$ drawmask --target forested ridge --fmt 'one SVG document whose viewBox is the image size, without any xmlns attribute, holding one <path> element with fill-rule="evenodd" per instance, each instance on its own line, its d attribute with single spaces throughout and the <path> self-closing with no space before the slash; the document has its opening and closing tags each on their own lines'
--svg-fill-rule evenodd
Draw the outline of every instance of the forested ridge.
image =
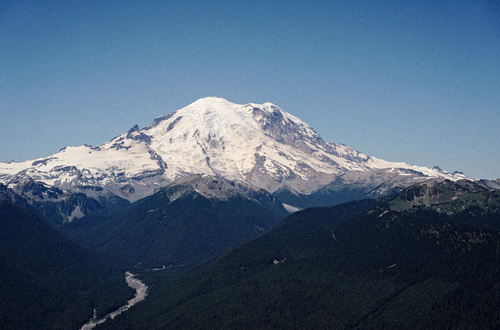
<svg viewBox="0 0 500 330">
<path fill-rule="evenodd" d="M 457 210 L 451 216 L 425 206 L 416 206 L 409 212 L 392 210 L 387 202 L 374 206 L 374 201 L 361 201 L 330 208 L 312 208 L 291 215 L 266 234 L 233 250 L 187 275 L 180 283 L 158 284 L 148 301 L 131 313 L 106 325 L 105 328 L 116 329 L 125 325 L 137 329 L 191 328 L 358 328 L 494 328 L 500 326 L 500 235 L 499 231 L 500 219 L 496 209 L 477 202 L 472 209 Z M 485 200 L 478 195 L 476 200 Z"/>
</svg>

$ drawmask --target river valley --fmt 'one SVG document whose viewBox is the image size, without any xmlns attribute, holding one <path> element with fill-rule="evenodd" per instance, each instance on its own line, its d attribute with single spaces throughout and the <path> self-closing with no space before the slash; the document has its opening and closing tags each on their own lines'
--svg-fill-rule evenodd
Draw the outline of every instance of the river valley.
<svg viewBox="0 0 500 330">
<path fill-rule="evenodd" d="M 148 287 L 140 280 L 135 278 L 135 275 L 129 272 L 126 272 L 125 277 L 128 286 L 136 290 L 134 298 L 128 300 L 127 304 L 108 314 L 104 317 L 100 319 L 97 319 L 96 312 L 94 309 L 94 316 L 84 325 L 79 330 L 86 330 L 95 328 L 99 324 L 103 324 L 107 319 L 112 319 L 123 312 L 126 311 L 136 304 L 145 299 L 147 295 L 147 291 Z"/>
</svg>

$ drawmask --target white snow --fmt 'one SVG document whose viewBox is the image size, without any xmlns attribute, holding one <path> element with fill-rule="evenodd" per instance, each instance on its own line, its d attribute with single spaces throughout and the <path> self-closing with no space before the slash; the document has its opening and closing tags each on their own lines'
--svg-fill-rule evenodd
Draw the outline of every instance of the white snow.
<svg viewBox="0 0 500 330">
<path fill-rule="evenodd" d="M 257 164 L 257 156 L 266 157 L 263 174 L 269 176 L 267 185 L 262 182 L 249 182 L 261 188 L 268 189 L 272 181 L 281 182 L 283 173 L 288 174 L 292 171 L 301 180 L 312 183 L 312 176 L 341 174 L 347 171 L 366 171 L 378 169 L 389 169 L 395 175 L 410 176 L 409 169 L 430 178 L 440 177 L 453 180 L 468 177 L 400 162 L 391 162 L 368 156 L 342 144 L 326 143 L 309 125 L 271 103 L 238 105 L 217 97 L 208 97 L 196 101 L 186 107 L 155 119 L 155 124 L 141 130 L 125 133 L 98 147 L 87 146 L 67 147 L 52 156 L 18 163 L 0 163 L 0 182 L 7 184 L 17 175 L 28 176 L 52 186 L 68 188 L 84 185 L 93 185 L 102 187 L 114 193 L 121 194 L 120 189 L 128 184 L 138 191 L 134 197 L 125 197 L 131 200 L 152 193 L 156 189 L 188 174 L 218 175 L 230 180 L 248 182 L 247 176 Z M 263 129 L 262 124 L 274 112 L 282 115 L 282 122 L 299 134 L 304 147 L 300 148 L 279 142 Z M 139 139 L 144 135 L 150 138 L 150 144 Z M 151 174 L 152 179 L 137 179 Z M 329 154 L 328 147 L 336 152 Z"/>
<path fill-rule="evenodd" d="M 283 207 L 290 213 L 294 213 L 299 211 L 302 209 L 288 204 L 282 203 Z"/>
</svg>

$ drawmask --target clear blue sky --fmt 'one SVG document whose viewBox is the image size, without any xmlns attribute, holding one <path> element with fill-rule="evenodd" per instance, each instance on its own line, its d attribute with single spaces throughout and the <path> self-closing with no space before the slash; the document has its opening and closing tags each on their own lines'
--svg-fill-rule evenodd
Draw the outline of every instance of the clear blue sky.
<svg viewBox="0 0 500 330">
<path fill-rule="evenodd" d="M 500 178 L 500 3 L 492 0 L 458 1 L 163 1 L 40 1 L 2 0 L 0 4 L 0 161 L 32 159 L 53 154 L 66 145 L 100 144 L 126 131 L 135 124 L 145 127 L 156 117 L 183 107 L 203 96 L 219 96 L 236 103 L 255 103 L 272 102 L 308 123 L 327 141 L 343 143 L 369 155 L 392 161 L 402 161 L 425 166 L 437 165 L 449 171 L 459 170 L 475 178 Z"/>
</svg>

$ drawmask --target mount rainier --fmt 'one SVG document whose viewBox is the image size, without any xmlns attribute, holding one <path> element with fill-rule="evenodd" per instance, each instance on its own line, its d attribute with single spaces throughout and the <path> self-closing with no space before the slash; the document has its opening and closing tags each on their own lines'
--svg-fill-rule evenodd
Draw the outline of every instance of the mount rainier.
<svg viewBox="0 0 500 330">
<path fill-rule="evenodd" d="M 113 196 L 118 196 L 132 202 L 148 196 L 186 176 L 202 174 L 219 178 L 242 185 L 249 185 L 275 194 L 291 205 L 298 196 L 307 196 L 336 187 L 361 187 L 364 195 L 378 197 L 428 179 L 452 180 L 467 179 L 463 173 L 449 173 L 438 168 L 421 167 L 400 162 L 391 162 L 368 156 L 342 144 L 325 142 L 310 126 L 271 103 L 238 105 L 217 97 L 207 97 L 198 100 L 184 108 L 154 119 L 151 125 L 141 129 L 136 125 L 127 132 L 99 146 L 64 147 L 60 152 L 48 157 L 22 162 L 0 163 L 0 183 L 29 200 L 43 201 L 60 200 L 72 194 L 82 194 L 96 200 Z M 35 184 L 42 188 L 42 193 L 34 194 L 24 187 Z M 85 215 L 80 213 L 73 215 L 79 217 Z"/>
</svg>

